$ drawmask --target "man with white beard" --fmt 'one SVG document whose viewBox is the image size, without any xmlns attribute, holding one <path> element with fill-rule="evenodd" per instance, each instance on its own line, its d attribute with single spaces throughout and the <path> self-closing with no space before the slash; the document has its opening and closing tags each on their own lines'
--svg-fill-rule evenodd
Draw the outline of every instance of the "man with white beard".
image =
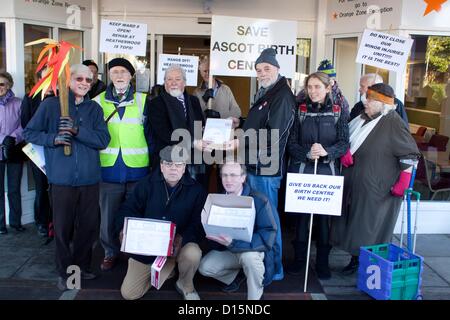
<svg viewBox="0 0 450 320">
<path fill-rule="evenodd" d="M 203 162 L 194 164 L 193 150 L 194 140 L 194 125 L 197 121 L 197 125 L 200 129 L 197 139 L 201 139 L 201 129 L 205 124 L 204 116 L 198 98 L 185 92 L 186 80 L 186 74 L 183 68 L 178 65 L 172 65 L 165 71 L 164 82 L 164 90 L 155 98 L 150 101 L 148 117 L 150 126 L 146 129 L 152 137 L 154 144 L 154 155 L 152 159 L 153 167 L 158 168 L 160 159 L 158 157 L 160 150 L 169 145 L 174 145 L 182 142 L 185 147 L 191 148 L 191 162 L 187 167 L 190 175 L 207 189 L 206 165 Z M 181 136 L 178 140 L 172 141 L 172 133 L 178 129 L 184 129 L 184 133 L 190 133 L 189 141 L 185 141 Z M 205 142 L 203 147 L 207 147 Z"/>
<path fill-rule="evenodd" d="M 100 151 L 100 157 L 102 180 L 100 187 L 100 206 L 101 214 L 100 241 L 106 253 L 100 267 L 102 271 L 109 271 L 115 266 L 120 252 L 120 247 L 118 236 L 113 230 L 115 217 L 122 202 L 129 196 L 137 181 L 149 174 L 149 153 L 148 146 L 150 141 L 144 133 L 144 123 L 146 119 L 147 97 L 145 93 L 136 92 L 131 82 L 135 72 L 133 65 L 125 58 L 115 58 L 108 62 L 109 77 L 111 81 L 106 90 L 98 95 L 93 99 L 103 108 L 104 118 L 111 136 L 111 140 L 106 149 Z"/>
</svg>

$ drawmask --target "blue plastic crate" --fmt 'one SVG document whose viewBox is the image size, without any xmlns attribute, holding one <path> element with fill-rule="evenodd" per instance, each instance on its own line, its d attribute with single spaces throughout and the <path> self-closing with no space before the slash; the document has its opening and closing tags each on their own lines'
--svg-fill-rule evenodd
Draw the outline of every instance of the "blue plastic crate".
<svg viewBox="0 0 450 320">
<path fill-rule="evenodd" d="M 393 244 L 381 244 L 379 245 L 361 247 L 360 250 L 358 276 L 357 286 L 359 290 L 365 292 L 377 300 L 413 300 L 417 299 L 420 293 L 420 288 L 422 280 L 421 276 L 423 268 L 423 258 Z"/>
</svg>

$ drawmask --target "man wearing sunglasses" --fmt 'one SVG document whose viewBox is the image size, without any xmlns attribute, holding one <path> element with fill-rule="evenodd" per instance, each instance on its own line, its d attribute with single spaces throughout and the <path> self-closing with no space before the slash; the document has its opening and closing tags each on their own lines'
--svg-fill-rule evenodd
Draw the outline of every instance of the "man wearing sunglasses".
<svg viewBox="0 0 450 320">
<path fill-rule="evenodd" d="M 232 160 L 227 160 L 221 168 L 222 183 L 226 193 L 239 196 L 251 196 L 254 200 L 256 213 L 253 234 L 251 242 L 247 242 L 240 240 L 235 240 L 226 235 L 220 236 L 208 236 L 211 251 L 201 259 L 199 271 L 202 275 L 214 278 L 226 284 L 221 290 L 228 293 L 238 291 L 241 284 L 246 280 L 247 284 L 247 300 L 260 300 L 265 286 L 271 283 L 275 270 L 275 251 L 280 246 L 275 246 L 277 229 L 276 216 L 277 212 L 266 196 L 251 189 L 246 182 L 246 166 Z"/>
<path fill-rule="evenodd" d="M 114 233 L 114 217 L 117 213 L 120 205 L 130 194 L 136 182 L 146 176 L 149 172 L 149 153 L 147 141 L 144 132 L 144 122 L 146 121 L 147 95 L 136 91 L 130 82 L 136 72 L 132 64 L 124 58 L 115 58 L 108 63 L 109 75 L 111 82 L 107 89 L 93 99 L 103 108 L 105 118 L 111 137 L 108 147 L 100 152 L 100 158 L 102 170 L 102 181 L 100 185 L 100 207 L 101 211 L 100 240 L 105 252 L 104 258 L 100 266 L 102 271 L 109 271 L 116 265 L 120 250 L 118 235 Z"/>
<path fill-rule="evenodd" d="M 103 111 L 97 103 L 89 99 L 88 93 L 92 79 L 92 73 L 86 65 L 78 64 L 71 67 L 69 99 L 69 117 L 61 117 L 59 97 L 50 97 L 44 100 L 26 127 L 23 134 L 26 141 L 43 146 L 45 155 L 46 171 L 50 188 L 51 201 L 53 209 L 53 220 L 55 236 L 57 270 L 59 274 L 58 285 L 59 290 L 67 290 L 67 268 L 72 265 L 77 265 L 81 270 L 81 278 L 85 280 L 93 279 L 97 276 L 90 271 L 92 247 L 98 235 L 99 185 L 101 174 L 100 167 L 99 150 L 106 148 L 111 138 L 103 118 Z M 64 153 L 64 146 L 71 146 L 71 153 L 68 157 Z"/>
<path fill-rule="evenodd" d="M 196 300 L 200 299 L 194 287 L 193 279 L 199 265 L 202 254 L 198 244 L 204 237 L 204 232 L 201 223 L 201 212 L 206 199 L 206 192 L 201 185 L 190 177 L 186 170 L 186 164 L 189 156 L 187 150 L 178 146 L 167 146 L 160 151 L 160 162 L 159 169 L 155 168 L 151 174 L 137 183 L 131 195 L 122 205 L 116 220 L 117 230 L 122 230 L 124 222 L 124 217 L 132 217 L 147 218 L 170 221 L 176 224 L 176 236 L 174 242 L 174 255 L 178 264 L 179 277 L 175 285 L 177 291 L 182 295 L 185 300 Z M 128 261 L 128 269 L 121 288 L 121 293 L 124 299 L 133 300 L 140 298 L 150 289 L 151 265 L 156 257 L 137 255 L 131 255 Z"/>
</svg>

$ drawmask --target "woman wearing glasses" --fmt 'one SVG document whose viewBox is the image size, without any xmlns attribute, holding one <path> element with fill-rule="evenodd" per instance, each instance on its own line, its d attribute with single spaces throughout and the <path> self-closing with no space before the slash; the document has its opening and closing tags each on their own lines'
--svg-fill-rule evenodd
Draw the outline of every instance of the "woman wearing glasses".
<svg viewBox="0 0 450 320">
<path fill-rule="evenodd" d="M 101 175 L 100 166 L 99 150 L 106 148 L 109 142 L 110 138 L 101 107 L 95 102 L 89 99 L 88 93 L 92 79 L 92 73 L 87 66 L 79 64 L 71 67 L 69 99 L 69 117 L 61 117 L 59 97 L 51 97 L 44 100 L 39 108 L 24 130 L 24 137 L 27 141 L 44 147 L 47 177 L 50 185 L 50 193 L 53 209 L 53 222 L 55 234 L 57 270 L 60 276 L 57 287 L 62 290 L 66 289 L 67 267 L 74 264 L 81 268 L 81 279 L 92 279 L 97 277 L 89 271 L 91 262 L 91 248 L 98 234 L 99 214 L 99 184 Z M 63 146 L 71 146 L 71 155 L 65 156 Z M 74 234 L 75 225 L 80 226 Z M 69 246 L 72 240 L 73 246 Z"/>
<path fill-rule="evenodd" d="M 9 222 L 10 226 L 20 232 L 25 230 L 21 224 L 21 218 L 22 214 L 20 185 L 22 173 L 23 158 L 20 157 L 21 152 L 19 143 L 23 140 L 22 135 L 22 130 L 20 119 L 20 111 L 21 99 L 17 98 L 11 90 L 14 84 L 12 76 L 7 71 L 0 71 L 0 143 L 1 141 L 0 163 L 0 234 L 7 234 L 5 211 L 5 192 L 4 183 L 5 169 L 7 172 L 8 196 L 9 208 Z"/>
</svg>

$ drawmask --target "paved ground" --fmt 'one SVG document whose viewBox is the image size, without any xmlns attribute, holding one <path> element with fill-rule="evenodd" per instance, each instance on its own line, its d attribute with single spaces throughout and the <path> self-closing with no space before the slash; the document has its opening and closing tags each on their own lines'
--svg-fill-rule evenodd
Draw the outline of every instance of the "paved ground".
<svg viewBox="0 0 450 320">
<path fill-rule="evenodd" d="M 54 267 L 54 242 L 44 246 L 45 240 L 37 235 L 34 225 L 28 225 L 26 232 L 20 234 L 11 229 L 9 234 L 0 236 L 0 299 L 32 299 L 49 300 L 60 299 L 120 299 L 120 294 L 118 290 L 126 266 L 125 262 L 113 274 L 103 275 L 104 281 L 97 286 L 93 282 L 81 287 L 86 288 L 80 291 L 74 290 L 62 293 L 55 286 L 57 277 Z M 318 282 L 313 272 L 311 272 L 310 286 L 311 292 L 302 295 L 303 282 L 302 278 L 288 277 L 281 283 L 277 283 L 267 290 L 266 299 L 308 300 L 313 299 L 346 300 L 370 300 L 370 297 L 356 288 L 357 275 L 341 276 L 338 271 L 348 263 L 349 257 L 345 252 L 332 249 L 330 260 L 330 265 L 333 275 L 332 279 Z M 450 235 L 419 235 L 417 241 L 417 248 L 416 252 L 424 257 L 424 266 L 422 288 L 422 295 L 425 300 L 450 300 Z M 245 299 L 244 290 L 233 296 L 225 296 L 212 292 L 219 287 L 212 282 L 202 285 L 202 290 L 208 292 L 208 299 Z M 175 299 L 180 298 L 168 283 L 167 288 L 159 292 L 154 291 L 147 295 L 146 299 Z M 289 252 L 287 246 L 284 251 Z M 398 240 L 397 236 L 394 242 Z"/>
</svg>

